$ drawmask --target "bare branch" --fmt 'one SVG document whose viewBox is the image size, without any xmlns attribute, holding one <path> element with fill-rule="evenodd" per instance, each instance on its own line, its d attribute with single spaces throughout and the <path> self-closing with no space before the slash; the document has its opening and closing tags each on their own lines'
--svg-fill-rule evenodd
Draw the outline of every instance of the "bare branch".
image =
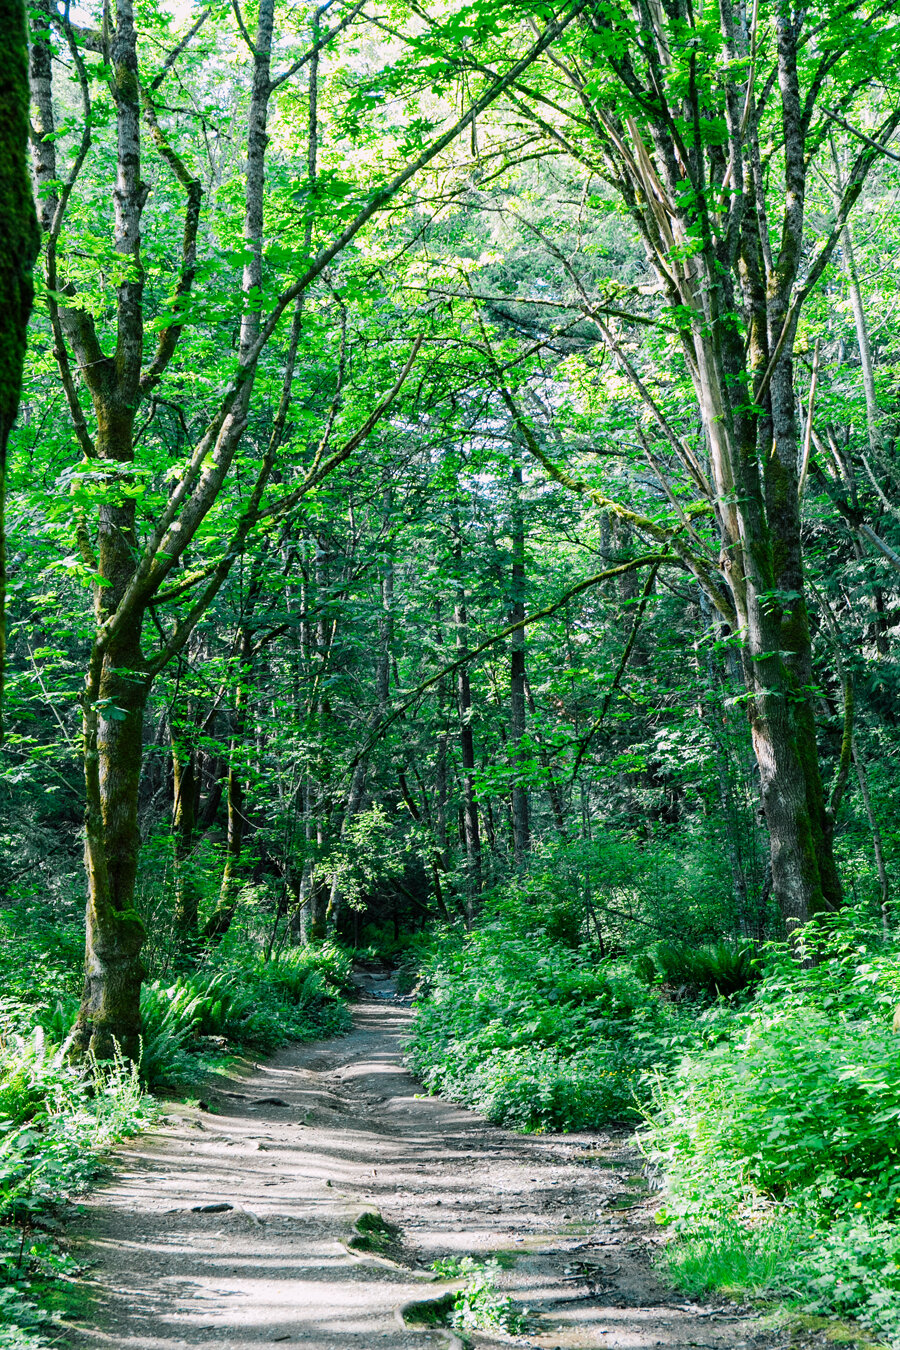
<svg viewBox="0 0 900 1350">
<path fill-rule="evenodd" d="M 152 81 L 149 87 L 151 91 L 156 91 L 161 85 L 177 60 L 210 16 L 212 9 L 205 9 L 183 38 L 166 58 L 160 70 Z"/>
<path fill-rule="evenodd" d="M 883 156 L 895 162 L 900 164 L 900 155 L 888 150 L 885 145 L 854 128 L 851 124 L 822 104 L 822 110 L 829 118 L 855 137 L 876 150 Z"/>
</svg>

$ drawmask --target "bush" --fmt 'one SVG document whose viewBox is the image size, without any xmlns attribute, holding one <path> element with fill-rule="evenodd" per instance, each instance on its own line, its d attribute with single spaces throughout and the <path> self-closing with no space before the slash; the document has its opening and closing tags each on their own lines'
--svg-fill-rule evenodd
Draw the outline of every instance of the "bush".
<svg viewBox="0 0 900 1350">
<path fill-rule="evenodd" d="M 728 997 L 751 987 L 761 977 L 761 965 L 752 944 L 722 941 L 697 948 L 689 948 L 675 943 L 662 941 L 641 955 L 635 963 L 638 974 L 648 983 L 660 983 L 691 996 L 701 995 L 710 998 Z"/>
<path fill-rule="evenodd" d="M 84 923 L 81 914 L 77 923 L 57 919 L 50 910 L 37 905 L 20 903 L 0 911 L 0 984 L 4 998 L 48 1014 L 57 1003 L 67 1004 L 77 995 L 83 982 L 84 954 Z"/>
<path fill-rule="evenodd" d="M 522 928 L 509 913 L 502 913 L 465 938 L 449 933 L 422 967 L 427 996 L 418 1003 L 409 1054 L 410 1064 L 430 1090 L 473 1106 L 494 1122 L 525 1130 L 589 1128 L 609 1120 L 637 1120 L 644 1087 L 643 1073 L 669 1062 L 678 1039 L 675 1011 L 668 1008 L 626 968 L 600 963 L 591 948 L 574 949 L 545 935 L 522 936 Z"/>
<path fill-rule="evenodd" d="M 900 945 L 866 929 L 862 916 L 850 913 L 807 935 L 813 965 L 803 968 L 784 951 L 777 952 L 752 1004 L 742 1010 L 706 1013 L 707 1042 L 657 1084 L 654 1111 L 642 1142 L 653 1163 L 666 1175 L 667 1198 L 660 1217 L 671 1224 L 675 1237 L 668 1259 L 673 1276 L 689 1293 L 729 1284 L 756 1292 L 793 1290 L 811 1310 L 853 1314 L 877 1332 L 900 1339 L 900 1039 L 891 1030 L 891 1016 L 900 992 Z"/>
<path fill-rule="evenodd" d="M 101 1152 L 118 1139 L 138 1131 L 152 1116 L 152 1106 L 142 1094 L 135 1070 L 121 1063 L 99 1069 L 94 1063 L 81 1072 L 60 1061 L 59 1044 L 51 1042 L 40 1027 L 24 1032 L 32 1012 L 17 1003 L 0 1002 L 0 1322 L 4 1326 L 0 1346 L 18 1347 L 43 1344 L 42 1332 L 50 1323 L 52 1309 L 76 1266 L 54 1240 L 58 1212 L 102 1170 Z"/>
</svg>

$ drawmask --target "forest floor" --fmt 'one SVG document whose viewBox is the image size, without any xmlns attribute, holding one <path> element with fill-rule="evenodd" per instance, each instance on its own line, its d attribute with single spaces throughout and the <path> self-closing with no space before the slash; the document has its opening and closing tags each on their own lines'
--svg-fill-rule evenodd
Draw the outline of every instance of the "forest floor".
<svg viewBox="0 0 900 1350">
<path fill-rule="evenodd" d="M 432 1326 L 406 1326 L 397 1310 L 412 1301 L 435 1298 L 454 1284 L 430 1282 L 426 1273 L 436 1259 L 449 1256 L 498 1257 L 497 1286 L 533 1314 L 533 1329 L 526 1334 L 466 1333 L 479 1350 L 503 1345 L 566 1350 L 699 1347 L 703 1350 L 749 1350 L 821 1342 L 820 1333 L 800 1334 L 788 1324 L 767 1323 L 749 1308 L 689 1305 L 664 1286 L 652 1268 L 660 1237 L 652 1218 L 656 1205 L 626 1131 L 527 1137 L 490 1126 L 478 1114 L 423 1095 L 403 1067 L 402 1046 L 412 1016 L 384 981 L 370 974 L 349 1036 L 286 1048 L 264 1063 L 240 1067 L 205 1090 L 201 1107 L 170 1105 L 160 1127 L 117 1149 L 114 1180 L 91 1195 L 72 1250 L 87 1266 L 90 1297 L 67 1333 L 68 1345 L 140 1350 L 201 1346 L 240 1350 L 281 1341 L 317 1350 L 395 1350 L 460 1343 Z M 375 1211 L 397 1229 L 385 1248 L 394 1261 L 349 1250 L 354 1222 L 363 1211 Z"/>
</svg>

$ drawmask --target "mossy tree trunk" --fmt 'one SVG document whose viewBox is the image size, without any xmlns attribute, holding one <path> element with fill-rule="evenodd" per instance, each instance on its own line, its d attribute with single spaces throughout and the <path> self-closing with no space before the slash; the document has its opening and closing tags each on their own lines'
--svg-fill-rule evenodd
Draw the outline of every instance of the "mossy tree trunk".
<svg viewBox="0 0 900 1350">
<path fill-rule="evenodd" d="M 196 750 L 181 742 L 173 729 L 172 738 L 174 865 L 175 883 L 175 903 L 173 915 L 173 926 L 176 937 L 183 945 L 189 945 L 197 939 L 199 901 L 199 890 L 191 870 L 191 860 L 195 844 L 199 790 Z"/>
<path fill-rule="evenodd" d="M 20 400 L 27 327 L 33 303 L 32 270 L 39 246 L 39 233 L 27 168 L 29 90 L 26 9 L 21 0 L 0 0 L 0 168 L 0 733 L 2 737 L 6 636 L 5 614 L 6 591 L 5 506 L 8 444 Z"/>
<path fill-rule="evenodd" d="M 88 886 L 86 929 L 85 981 L 80 1009 L 70 1044 L 75 1055 L 90 1051 L 100 1059 L 111 1058 L 116 1050 L 130 1058 L 138 1057 L 140 1030 L 140 992 L 144 971 L 141 953 L 145 937 L 144 925 L 133 907 L 139 850 L 138 803 L 146 682 L 121 674 L 114 657 L 97 661 L 99 668 L 91 672 L 99 697 L 90 688 L 83 699 L 83 719 L 86 798 L 85 829 L 85 858 Z"/>
</svg>

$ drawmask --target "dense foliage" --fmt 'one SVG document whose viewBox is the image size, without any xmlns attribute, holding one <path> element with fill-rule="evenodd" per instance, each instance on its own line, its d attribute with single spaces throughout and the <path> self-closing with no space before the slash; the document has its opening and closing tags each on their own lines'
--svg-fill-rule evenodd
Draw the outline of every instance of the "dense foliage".
<svg viewBox="0 0 900 1350">
<path fill-rule="evenodd" d="M 740 991 L 710 989 L 706 979 L 690 984 L 691 976 L 718 967 L 723 983 L 741 968 L 742 949 L 680 950 L 667 943 L 640 951 L 630 959 L 600 959 L 594 939 L 560 941 L 560 907 L 513 906 L 507 898 L 470 936 L 443 935 L 425 960 L 410 1057 L 428 1086 L 482 1110 L 489 1119 L 523 1130 L 588 1129 L 639 1119 L 638 1137 L 659 1202 L 657 1218 L 671 1236 L 664 1260 L 669 1277 L 693 1297 L 720 1290 L 786 1298 L 812 1312 L 853 1316 L 894 1345 L 900 1335 L 900 1039 L 891 1024 L 900 995 L 900 950 L 853 910 L 805 935 L 807 964 L 776 943 L 761 951 Z"/>
<path fill-rule="evenodd" d="M 689 1055 L 656 1087 L 651 1124 L 642 1137 L 650 1159 L 665 1180 L 666 1198 L 662 1217 L 678 1235 L 669 1257 L 678 1280 L 695 1294 L 729 1283 L 758 1292 L 789 1292 L 815 1311 L 850 1313 L 894 1343 L 900 1335 L 900 1040 L 891 1025 L 900 990 L 897 941 L 885 943 L 858 914 L 848 915 L 826 935 L 809 939 L 818 963 L 802 970 L 784 952 L 774 959 L 752 1003 L 742 1010 L 715 1011 L 704 1034 L 713 1043 Z"/>
<path fill-rule="evenodd" d="M 656 997 L 630 971 L 598 962 L 596 946 L 577 949 L 548 937 L 524 906 L 506 906 L 466 937 L 452 934 L 438 941 L 422 972 L 429 994 L 419 1007 L 409 1061 L 429 1089 L 478 1108 L 492 1122 L 526 1130 L 584 1129 L 609 1120 L 636 1120 L 640 1114 L 643 1072 L 674 1056 L 677 1042 L 665 1035 L 675 1030 Z"/>
<path fill-rule="evenodd" d="M 11 102 L 0 105 L 0 207 L 15 227 L 0 244 L 9 329 L 0 413 L 0 616 L 0 957 L 4 979 L 0 1068 L 10 1195 L 70 1191 L 67 1135 L 107 1141 L 144 1119 L 143 1084 L 171 1091 L 241 1045 L 262 1049 L 345 1026 L 350 950 L 401 959 L 420 996 L 411 1057 L 427 1084 L 520 1129 L 555 1129 L 643 1119 L 674 1229 L 673 1268 L 687 1287 L 801 1288 L 811 1304 L 856 1312 L 893 1337 L 895 1044 L 889 1018 L 900 846 L 899 594 L 898 15 L 874 0 L 694 4 L 640 0 L 449 0 L 368 8 L 341 1 L 310 11 L 275 0 L 199 5 L 34 1 L 27 12 L 31 182 L 42 243 L 20 382 L 34 221 L 25 189 L 22 11 L 10 5 Z M 9 1304 L 44 1269 L 12 1199 L 0 1216 Z"/>
</svg>

